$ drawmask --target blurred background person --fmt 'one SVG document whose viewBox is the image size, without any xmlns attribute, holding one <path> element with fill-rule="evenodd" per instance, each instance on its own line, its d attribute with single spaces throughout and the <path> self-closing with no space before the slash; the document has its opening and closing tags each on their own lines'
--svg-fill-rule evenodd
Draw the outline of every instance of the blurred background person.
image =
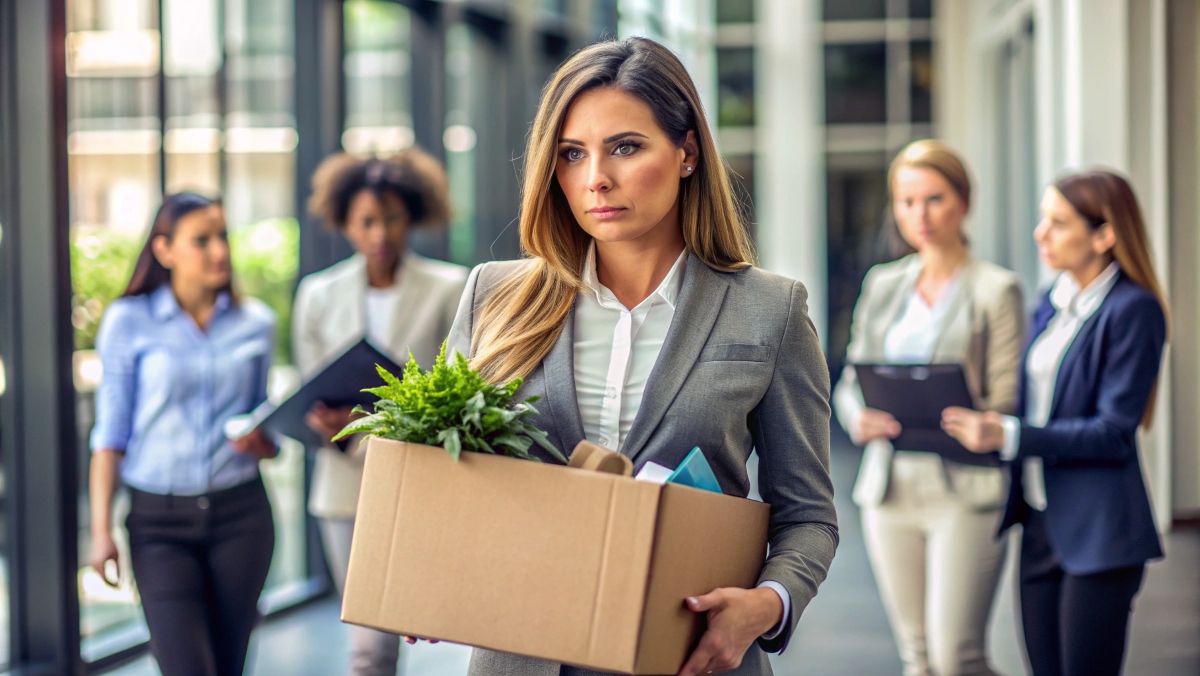
<svg viewBox="0 0 1200 676">
<path fill-rule="evenodd" d="M 223 427 L 231 417 L 246 413 L 265 400 L 276 317 L 262 302 L 234 297 L 225 220 L 221 204 L 193 193 L 169 194 L 158 211 L 124 296 L 108 308 L 97 340 L 105 374 L 97 396 L 96 424 L 92 433 L 91 494 L 93 539 L 89 563 L 108 581 L 105 567 L 119 556 L 112 536 L 111 501 L 119 479 L 130 489 L 132 506 L 127 520 L 132 564 L 150 633 L 150 647 L 164 675 L 241 676 L 252 630 L 258 619 L 257 603 L 268 573 L 274 541 L 273 515 L 258 469 L 259 460 L 275 456 L 277 446 L 256 430 L 234 442 L 227 441 Z"/>
<path fill-rule="evenodd" d="M 932 453 L 893 448 L 891 442 L 902 430 L 891 414 L 865 407 L 852 363 L 960 363 L 977 408 L 1008 413 L 1016 410 L 1018 364 L 1024 337 L 1022 295 L 1017 277 L 1009 271 L 971 256 L 962 224 L 970 206 L 971 185 L 964 163 L 951 149 L 936 140 L 914 141 L 894 159 L 889 174 L 892 208 L 901 236 L 917 253 L 870 269 L 855 309 L 846 367 L 834 394 L 838 418 L 855 443 L 866 446 L 853 495 L 862 512 L 864 536 L 873 570 L 899 647 L 905 675 L 991 674 L 985 648 L 986 627 L 1006 547 L 995 536 L 1006 491 L 1002 469 L 955 463 Z"/>
<path fill-rule="evenodd" d="M 947 409 L 943 426 L 974 452 L 1000 451 L 1011 462 L 1012 482 L 1003 527 L 1023 523 L 1020 568 L 1020 603 L 1027 654 L 1034 676 L 1098 676 L 1121 673 L 1130 613 L 1148 561 L 1164 556 L 1143 477 L 1137 442 L 1138 426 L 1148 427 L 1153 417 L 1157 380 L 1167 334 L 1166 302 L 1153 267 L 1140 207 L 1129 184 L 1115 173 L 1099 170 L 1064 177 L 1045 191 L 1035 236 L 1043 262 L 1062 273 L 1044 296 L 1033 318 L 1034 339 L 1025 354 L 1020 417 Z"/>
<path fill-rule="evenodd" d="M 310 211 L 344 235 L 356 252 L 351 258 L 303 278 L 297 290 L 293 320 L 294 359 L 306 377 L 327 360 L 365 337 L 403 365 L 410 352 L 425 369 L 430 367 L 449 332 L 467 278 L 467 268 L 418 256 L 407 248 L 411 228 L 445 225 L 449 214 L 445 171 L 436 160 L 414 147 L 388 159 L 360 159 L 345 153 L 331 156 L 322 163 L 313 176 Z M 344 587 L 364 462 L 355 437 L 344 449 L 329 443 L 317 451 L 309 508 L 319 522 L 328 565 L 339 591 Z M 359 676 L 396 674 L 399 655 L 399 636 L 352 625 L 350 673 Z M 327 441 L 351 421 L 351 408 L 329 408 L 319 404 L 308 416 L 309 425 Z"/>
</svg>

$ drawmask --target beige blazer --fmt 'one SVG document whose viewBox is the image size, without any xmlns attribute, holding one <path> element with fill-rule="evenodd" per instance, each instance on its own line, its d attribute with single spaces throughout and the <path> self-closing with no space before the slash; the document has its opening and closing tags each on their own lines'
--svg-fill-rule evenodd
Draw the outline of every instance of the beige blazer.
<svg viewBox="0 0 1200 676">
<path fill-rule="evenodd" d="M 345 350 L 364 336 L 367 280 L 366 261 L 362 256 L 356 255 L 326 269 L 307 276 L 300 282 L 296 295 L 292 323 L 293 358 L 305 377 L 327 360 Z M 408 254 L 400 267 L 394 284 L 399 288 L 390 341 L 377 347 L 390 351 L 397 362 L 403 364 L 411 352 L 422 367 L 430 367 L 450 330 L 468 274 L 464 267 Z M 328 518 L 352 518 L 356 511 L 362 475 L 362 457 L 356 453 L 343 453 L 334 449 L 322 448 L 317 451 L 308 510 L 316 516 Z"/>
<path fill-rule="evenodd" d="M 961 363 L 977 408 L 1012 414 L 1016 406 L 1018 376 L 1025 337 L 1025 314 L 1019 280 L 1014 273 L 993 264 L 971 258 L 967 262 L 934 346 L 933 363 Z M 900 260 L 873 267 L 867 274 L 854 311 L 846 363 L 884 362 L 884 339 L 914 290 L 923 265 L 915 253 Z M 961 465 L 947 460 L 944 464 L 950 489 L 967 504 L 982 509 L 1000 508 L 1006 495 L 1005 477 L 1001 469 Z M 894 449 L 889 441 L 879 440 L 867 444 L 852 496 L 858 505 L 879 505 L 887 498 Z M 838 420 L 847 431 L 852 429 L 865 405 L 853 368 L 847 366 L 834 392 L 834 405 Z"/>
</svg>

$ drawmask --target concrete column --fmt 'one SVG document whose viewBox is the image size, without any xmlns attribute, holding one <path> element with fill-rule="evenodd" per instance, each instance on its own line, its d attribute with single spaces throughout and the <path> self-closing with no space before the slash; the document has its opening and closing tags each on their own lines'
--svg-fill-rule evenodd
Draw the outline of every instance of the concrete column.
<svg viewBox="0 0 1200 676">
<path fill-rule="evenodd" d="M 827 330 L 827 247 L 823 89 L 824 84 L 821 3 L 816 0 L 757 0 L 756 94 L 755 167 L 758 248 L 762 267 L 805 283 L 809 293 L 809 312 L 823 340 Z"/>
</svg>

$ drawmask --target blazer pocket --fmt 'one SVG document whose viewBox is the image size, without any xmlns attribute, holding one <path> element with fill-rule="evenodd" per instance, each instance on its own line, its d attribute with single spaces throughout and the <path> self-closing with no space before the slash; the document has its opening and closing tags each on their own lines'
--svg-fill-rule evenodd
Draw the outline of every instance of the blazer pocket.
<svg viewBox="0 0 1200 676">
<path fill-rule="evenodd" d="M 706 346 L 702 352 L 699 360 L 701 363 L 708 362 L 736 361 L 741 362 L 768 362 L 771 352 L 771 347 L 767 345 L 733 344 L 716 344 Z"/>
</svg>

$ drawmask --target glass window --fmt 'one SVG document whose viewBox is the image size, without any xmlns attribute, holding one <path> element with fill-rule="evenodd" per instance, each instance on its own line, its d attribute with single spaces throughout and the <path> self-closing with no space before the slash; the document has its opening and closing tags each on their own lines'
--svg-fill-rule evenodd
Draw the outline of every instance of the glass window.
<svg viewBox="0 0 1200 676">
<path fill-rule="evenodd" d="M 908 7 L 909 17 L 916 19 L 931 19 L 933 16 L 933 0 L 909 0 Z"/>
<path fill-rule="evenodd" d="M 748 23 L 754 21 L 754 8 L 755 0 L 717 0 L 716 5 L 716 19 L 717 23 Z"/>
<path fill-rule="evenodd" d="M 94 349 L 96 332 L 106 307 L 122 293 L 163 191 L 193 190 L 223 197 L 228 224 L 238 292 L 265 300 L 277 313 L 277 366 L 271 371 L 271 386 L 276 395 L 296 379 L 289 364 L 291 298 L 298 260 L 298 227 L 294 218 L 296 133 L 293 111 L 292 2 L 285 0 L 164 0 L 160 22 L 157 0 L 68 0 L 68 137 L 71 226 L 72 322 L 75 329 L 74 375 L 77 390 L 79 468 L 85 478 L 91 461 L 87 438 L 95 418 L 94 392 L 102 376 Z M 79 589 L 83 656 L 89 661 L 146 639 L 123 524 L 130 506 L 123 491 L 114 499 L 114 536 L 121 554 L 121 586 L 111 589 L 86 563 L 91 540 L 86 480 L 80 482 Z M 268 591 L 306 578 L 304 452 L 297 444 L 283 444 L 280 457 L 260 466 L 274 506 L 277 535 Z M 164 84 L 161 110 L 159 102 L 159 82 Z"/>
<path fill-rule="evenodd" d="M 347 152 L 363 155 L 389 155 L 413 145 L 414 136 L 411 112 L 411 18 L 409 9 L 390 0 L 350 0 L 344 4 L 344 21 L 345 127 L 341 143 Z"/>
<path fill-rule="evenodd" d="M 888 158 L 882 154 L 830 156 L 827 171 L 827 245 L 829 329 L 828 343 L 830 364 L 839 369 L 849 340 L 850 320 L 865 274 L 871 265 L 896 258 L 892 249 L 900 244 L 882 225 L 886 220 L 887 196 L 886 174 Z"/>
<path fill-rule="evenodd" d="M 160 153 L 162 140 L 158 103 L 160 67 L 158 5 L 152 0 L 69 0 L 67 45 L 68 105 L 68 159 L 71 214 L 72 310 L 76 352 L 74 358 L 77 401 L 79 467 L 85 478 L 90 459 L 87 437 L 94 420 L 93 393 L 99 379 L 99 363 L 94 351 L 96 332 L 105 307 L 122 292 L 155 206 L 161 199 Z M 138 601 L 129 566 L 128 541 L 122 524 L 128 511 L 128 497 L 121 491 L 113 504 L 114 537 L 120 552 L 120 586 L 112 589 L 86 563 L 90 545 L 90 513 L 87 497 L 87 481 L 79 482 L 79 594 L 82 649 L 86 658 L 104 653 L 104 636 L 143 632 Z"/>
<path fill-rule="evenodd" d="M 455 23 L 446 32 L 446 114 L 443 139 L 453 216 L 450 226 L 449 241 L 450 257 L 453 262 L 467 264 L 474 263 L 477 185 L 476 181 L 476 166 L 477 126 L 472 114 L 475 77 L 473 72 L 477 66 L 474 56 L 474 42 L 477 38 L 468 26 Z"/>
<path fill-rule="evenodd" d="M 860 20 L 886 19 L 886 0 L 826 0 L 823 4 L 823 18 L 827 21 Z"/>
<path fill-rule="evenodd" d="M 886 100 L 886 47 L 884 43 L 869 43 L 865 44 L 827 44 L 825 49 L 826 93 L 826 122 L 830 124 L 869 123 L 883 123 L 887 121 Z"/>
<path fill-rule="evenodd" d="M 914 123 L 932 122 L 932 99 L 934 84 L 934 73 L 932 47 L 932 42 L 928 40 L 912 41 L 910 48 L 911 88 L 911 118 Z"/>
<path fill-rule="evenodd" d="M 718 126 L 726 127 L 751 126 L 755 124 L 754 95 L 754 49 L 747 47 L 717 49 L 718 99 Z"/>
</svg>

